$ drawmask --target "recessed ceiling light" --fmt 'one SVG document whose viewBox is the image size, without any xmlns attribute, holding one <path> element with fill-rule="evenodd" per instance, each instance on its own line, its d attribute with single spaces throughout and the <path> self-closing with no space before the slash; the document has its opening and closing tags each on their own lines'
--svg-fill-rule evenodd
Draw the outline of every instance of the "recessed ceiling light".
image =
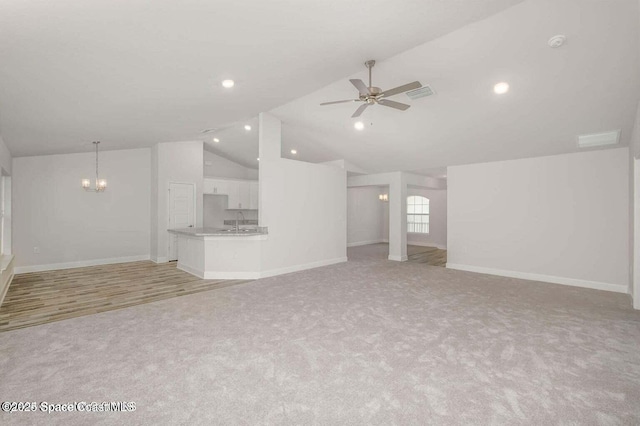
<svg viewBox="0 0 640 426">
<path fill-rule="evenodd" d="M 354 127 L 355 129 L 360 131 L 364 129 L 364 123 L 360 121 L 354 123 Z"/>
<path fill-rule="evenodd" d="M 260 158 L 258 156 L 257 161 L 260 161 Z"/>
<path fill-rule="evenodd" d="M 213 138 L 213 142 L 218 143 L 220 142 L 220 139 L 218 138 Z"/>
<path fill-rule="evenodd" d="M 297 150 L 293 149 L 290 151 L 292 155 L 293 153 L 294 155 L 297 154 Z"/>
<path fill-rule="evenodd" d="M 252 129 L 250 125 L 249 126 L 248 124 L 244 126 L 244 128 L 246 131 L 250 131 Z"/>
<path fill-rule="evenodd" d="M 234 87 L 235 83 L 233 80 L 229 79 L 222 81 L 222 86 L 225 88 L 230 88 Z"/>
<path fill-rule="evenodd" d="M 501 83 L 497 83 L 494 87 L 494 92 L 497 94 L 504 94 L 508 92 L 509 88 L 509 84 L 505 82 L 499 82 Z"/>
</svg>

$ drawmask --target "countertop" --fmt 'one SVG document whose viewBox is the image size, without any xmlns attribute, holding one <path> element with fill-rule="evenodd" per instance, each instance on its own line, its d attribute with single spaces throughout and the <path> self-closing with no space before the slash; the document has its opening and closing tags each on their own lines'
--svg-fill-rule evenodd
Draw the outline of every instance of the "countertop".
<svg viewBox="0 0 640 426">
<path fill-rule="evenodd" d="M 250 229 L 241 229 L 238 231 L 220 228 L 191 228 L 171 229 L 167 231 L 174 233 L 191 236 L 200 236 L 204 237 L 209 236 L 226 236 L 237 237 L 261 235 L 267 235 L 267 227 L 257 227 Z"/>
</svg>

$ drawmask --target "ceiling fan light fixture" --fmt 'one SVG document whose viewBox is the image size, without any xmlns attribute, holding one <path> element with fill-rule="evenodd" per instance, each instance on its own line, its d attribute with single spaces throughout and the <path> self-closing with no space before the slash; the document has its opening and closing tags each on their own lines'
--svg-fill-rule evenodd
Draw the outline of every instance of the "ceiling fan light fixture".
<svg viewBox="0 0 640 426">
<path fill-rule="evenodd" d="M 403 111 L 408 109 L 410 105 L 388 99 L 389 97 L 417 89 L 421 88 L 422 84 L 418 81 L 416 81 L 383 91 L 378 87 L 373 86 L 372 79 L 372 69 L 375 64 L 375 60 L 370 60 L 364 63 L 368 70 L 369 76 L 369 82 L 368 86 L 361 79 L 349 79 L 350 83 L 358 90 L 358 99 L 353 99 L 341 100 L 321 103 L 320 106 L 354 102 L 362 102 L 362 105 L 352 114 L 352 118 L 360 117 L 366 108 L 373 105 L 379 105 Z"/>
</svg>

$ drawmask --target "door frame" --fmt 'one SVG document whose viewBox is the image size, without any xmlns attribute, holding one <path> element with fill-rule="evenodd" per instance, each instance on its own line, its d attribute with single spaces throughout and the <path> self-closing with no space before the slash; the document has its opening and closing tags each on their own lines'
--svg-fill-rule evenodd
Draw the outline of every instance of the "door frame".
<svg viewBox="0 0 640 426">
<path fill-rule="evenodd" d="M 197 201 L 196 197 L 197 195 L 196 186 L 196 182 L 173 181 L 169 181 L 167 185 L 167 206 L 166 204 L 167 220 L 166 224 L 168 229 L 172 229 L 170 224 L 171 210 L 171 198 L 170 189 L 172 184 L 185 185 L 189 185 L 192 187 L 193 195 L 193 210 L 194 228 L 197 223 Z M 168 236 L 167 255 L 167 260 L 171 261 L 172 246 L 177 243 L 177 236 L 167 231 Z M 177 252 L 177 245 L 176 247 L 176 254 Z"/>
</svg>

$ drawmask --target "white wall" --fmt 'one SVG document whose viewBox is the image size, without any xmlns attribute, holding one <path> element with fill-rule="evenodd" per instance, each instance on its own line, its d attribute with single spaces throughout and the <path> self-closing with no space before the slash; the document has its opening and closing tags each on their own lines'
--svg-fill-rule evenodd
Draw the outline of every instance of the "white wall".
<svg viewBox="0 0 640 426">
<path fill-rule="evenodd" d="M 204 153 L 204 159 L 205 163 L 210 163 L 209 165 L 205 164 L 204 167 L 204 176 L 211 177 L 221 177 L 241 179 L 258 180 L 258 169 L 253 169 L 245 167 L 232 161 L 205 150 Z"/>
<path fill-rule="evenodd" d="M 407 244 L 412 245 L 416 245 L 437 247 L 445 250 L 447 246 L 447 190 L 425 189 L 408 188 L 408 195 L 418 195 L 423 196 L 429 199 L 429 234 L 408 233 L 407 238 Z"/>
<path fill-rule="evenodd" d="M 623 292 L 628 292 L 629 270 L 629 180 L 628 147 L 518 160 L 448 167 L 448 267 Z"/>
<path fill-rule="evenodd" d="M 153 239 L 156 243 L 155 251 L 151 249 L 152 255 L 151 259 L 156 262 L 166 262 L 168 255 L 168 193 L 169 183 L 194 183 L 196 187 L 196 227 L 203 227 L 203 154 L 203 141 L 190 141 L 186 142 L 179 142 L 161 143 L 157 145 L 157 180 L 151 184 L 157 188 L 151 190 L 157 192 L 157 203 L 152 208 L 150 221 L 157 224 L 155 231 L 156 235 Z"/>
<path fill-rule="evenodd" d="M 302 162 L 280 158 L 281 146 L 281 122 L 269 114 L 261 113 L 259 131 L 260 137 L 260 226 L 268 226 L 268 239 L 262 242 L 262 274 L 265 276 L 346 261 L 346 171 L 332 166 Z"/>
<path fill-rule="evenodd" d="M 640 309 L 640 159 L 633 159 L 634 185 L 633 201 L 634 211 L 633 215 L 634 219 L 633 240 L 634 240 L 632 253 L 633 275 L 633 283 L 631 292 L 633 296 L 634 309 Z"/>
<path fill-rule="evenodd" d="M 158 260 L 158 207 L 158 182 L 159 178 L 158 161 L 159 156 L 158 155 L 159 149 L 157 144 L 151 148 L 151 153 L 150 157 L 151 163 L 150 168 L 151 172 L 150 205 L 150 259 L 157 262 Z"/>
<path fill-rule="evenodd" d="M 0 133 L 0 167 L 2 170 L 4 175 L 11 175 L 12 171 L 12 157 Z"/>
<path fill-rule="evenodd" d="M 0 134 L 0 176 L 2 176 L 2 207 L 2 222 L 0 232 L 0 241 L 2 245 L 0 249 L 0 253 L 8 255 L 12 253 L 12 217 L 11 213 L 12 205 L 11 176 L 12 166 L 12 157 Z"/>
<path fill-rule="evenodd" d="M 388 259 L 396 261 L 406 261 L 408 257 L 407 254 L 407 223 L 406 219 L 407 209 L 406 197 L 408 180 L 413 182 L 413 175 L 401 172 L 391 172 L 389 173 L 384 173 L 354 176 L 349 177 L 348 182 L 349 187 L 376 186 L 386 187 L 388 190 L 388 202 L 383 211 L 383 217 L 388 226 L 383 228 L 383 238 L 389 242 L 389 252 Z"/>
<path fill-rule="evenodd" d="M 636 112 L 636 116 L 630 143 L 632 153 L 635 158 L 640 158 L 640 103 L 639 101 Z"/>
<path fill-rule="evenodd" d="M 378 243 L 384 241 L 383 232 L 384 227 L 383 218 L 383 212 L 386 203 L 379 200 L 379 195 L 381 191 L 379 187 L 355 187 L 347 189 L 347 245 L 350 246 Z"/>
<path fill-rule="evenodd" d="M 108 187 L 104 193 L 85 192 L 80 186 L 81 178 L 95 178 L 95 153 L 68 154 L 14 158 L 12 181 L 13 203 L 13 245 L 17 272 L 76 266 L 117 259 L 126 260 L 149 258 L 150 184 L 150 149 L 134 149 L 100 152 L 100 176 L 107 179 Z M 34 253 L 34 247 L 38 248 L 41 253 Z"/>
</svg>

